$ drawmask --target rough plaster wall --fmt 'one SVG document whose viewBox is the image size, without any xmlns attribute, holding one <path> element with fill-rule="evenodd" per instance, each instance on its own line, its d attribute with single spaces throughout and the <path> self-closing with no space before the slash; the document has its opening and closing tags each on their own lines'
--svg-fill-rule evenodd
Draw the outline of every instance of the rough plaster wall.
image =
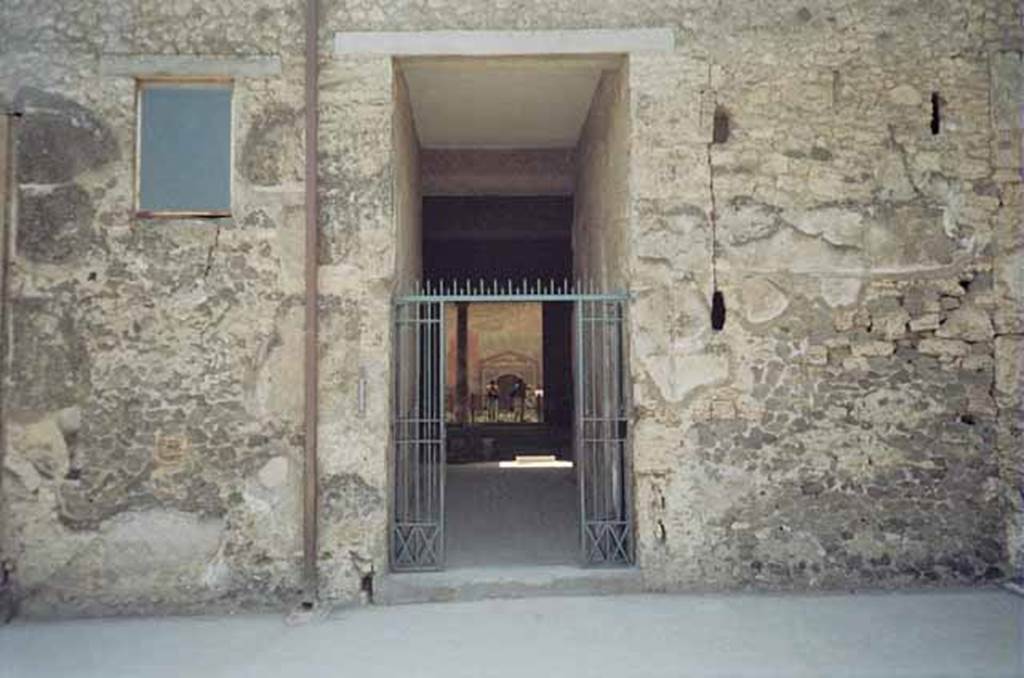
<svg viewBox="0 0 1024 678">
<path fill-rule="evenodd" d="M 338 602 L 357 601 L 362 578 L 387 567 L 387 461 L 389 454 L 391 359 L 391 300 L 397 281 L 396 264 L 400 234 L 395 206 L 396 171 L 412 172 L 413 166 L 392 155 L 393 142 L 409 135 L 412 129 L 394 124 L 406 119 L 401 110 L 395 115 L 393 64 L 387 57 L 326 61 L 321 74 L 321 242 L 320 409 L 320 549 L 321 597 Z M 358 412 L 359 379 L 366 378 L 366 410 Z M 399 155 L 410 149 L 404 143 Z"/>
<path fill-rule="evenodd" d="M 1015 314 L 1003 314 L 1004 327 L 995 343 L 995 398 L 999 411 L 997 443 L 1009 485 L 1010 508 L 1007 532 L 1012 568 L 1019 579 L 1024 579 L 1024 429 L 1024 338 L 1020 335 L 1024 326 L 1024 215 L 1024 194 L 1021 182 L 1024 151 L 1024 62 L 1021 50 L 997 52 L 991 55 L 993 136 L 992 146 L 994 173 L 1003 185 L 1000 198 L 1006 208 L 995 223 L 993 242 L 995 252 L 994 273 L 996 288 Z"/>
<path fill-rule="evenodd" d="M 1013 363 L 994 346 L 1015 344 L 1018 301 L 992 270 L 1013 270 L 993 234 L 1018 227 L 1018 179 L 1003 171 L 1008 145 L 994 140 L 989 107 L 990 61 L 1022 51 L 1019 8 L 1012 0 L 922 2 L 837 0 L 825 2 L 547 2 L 530 6 L 494 3 L 339 2 L 327 3 L 325 16 L 346 30 L 513 29 L 666 25 L 675 27 L 678 47 L 673 55 L 641 55 L 630 61 L 632 121 L 632 340 L 637 426 L 639 560 L 651 587 L 789 587 L 971 582 L 1006 576 L 1008 518 L 1018 500 L 1008 468 L 1017 464 L 1018 446 L 994 441 L 999 412 L 992 397 L 996 373 L 1015 375 Z M 731 308 L 726 332 L 712 337 L 707 322 L 711 285 L 712 195 L 714 191 L 720 284 Z M 720 148 L 708 149 L 714 105 L 722 104 L 732 115 L 733 138 Z M 939 91 L 946 103 L 944 133 L 932 139 L 929 129 L 931 91 Z"/>
<path fill-rule="evenodd" d="M 579 278 L 592 281 L 605 289 L 623 289 L 625 285 L 623 263 L 628 255 L 629 181 L 629 124 L 630 116 L 627 68 L 604 71 L 596 89 L 577 149 L 577 172 L 573 232 L 574 274 Z"/>
<path fill-rule="evenodd" d="M 16 158 L 16 223 L 9 303 L 12 342 L 8 356 L 7 443 L 2 486 L 11 517 L 1 550 L 16 559 L 18 588 L 25 614 L 164 611 L 281 604 L 297 595 L 301 556 L 300 527 L 302 304 L 302 95 L 301 26 L 294 2 L 230 3 L 208 8 L 160 3 L 5 3 L 0 11 L 0 89 L 26 114 L 18 122 Z M 99 75 L 98 56 L 104 53 L 157 54 L 183 51 L 222 54 L 280 53 L 284 64 L 281 76 L 235 82 L 233 218 L 215 221 L 143 220 L 132 217 L 135 82 Z"/>
<path fill-rule="evenodd" d="M 769 32 L 677 51 L 672 57 L 638 56 L 630 62 L 633 109 L 633 342 L 640 563 L 651 588 L 877 586 L 998 580 L 1008 574 L 1005 522 L 1015 492 L 1000 455 L 1018 455 L 1020 449 L 995 446 L 999 411 L 993 398 L 994 375 L 1010 366 L 996 347 L 1019 333 L 1019 300 L 992 280 L 1002 249 L 994 240 L 1004 219 L 1019 223 L 1019 212 L 1007 209 L 1020 179 L 999 172 L 991 153 L 988 64 L 1015 20 L 985 3 L 944 7 L 965 27 L 950 42 L 933 40 L 940 26 L 904 4 L 888 3 L 884 29 L 874 10 L 847 3 L 840 12 L 802 8 L 789 15 L 785 47 Z M 725 331 L 713 335 L 708 325 L 712 235 L 717 230 L 718 281 L 730 308 Z M 710 146 L 712 113 L 718 104 L 730 113 L 733 133 L 725 144 Z M 929 132 L 931 91 L 946 100 L 942 135 Z M 853 35 L 837 30 L 843 24 L 858 27 Z"/>
</svg>

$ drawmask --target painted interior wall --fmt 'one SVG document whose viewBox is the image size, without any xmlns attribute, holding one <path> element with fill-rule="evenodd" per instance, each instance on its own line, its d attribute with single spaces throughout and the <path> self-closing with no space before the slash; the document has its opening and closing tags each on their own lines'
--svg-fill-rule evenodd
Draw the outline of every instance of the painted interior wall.
<svg viewBox="0 0 1024 678">
<path fill-rule="evenodd" d="M 544 384 L 542 334 L 542 306 L 534 303 L 515 303 L 497 304 L 477 303 L 468 305 L 467 314 L 468 327 L 467 340 L 467 386 L 470 394 L 479 404 L 479 410 L 486 410 L 485 394 L 488 380 L 505 374 L 499 366 L 518 365 L 527 366 L 514 373 L 524 379 L 530 388 L 542 388 Z M 446 308 L 447 357 L 446 368 L 446 387 L 449 393 L 455 393 L 457 374 L 456 354 L 457 346 L 456 326 L 457 316 L 455 305 L 449 304 Z M 448 409 L 453 409 L 449 400 Z"/>
</svg>

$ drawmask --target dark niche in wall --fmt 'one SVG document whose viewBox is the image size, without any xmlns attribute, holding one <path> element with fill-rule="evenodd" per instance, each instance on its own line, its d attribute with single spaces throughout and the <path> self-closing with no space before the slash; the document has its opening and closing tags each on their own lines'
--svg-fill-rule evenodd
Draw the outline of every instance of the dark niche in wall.
<svg viewBox="0 0 1024 678">
<path fill-rule="evenodd" d="M 713 122 L 713 135 L 712 140 L 714 144 L 723 144 L 728 141 L 730 134 L 730 117 L 728 111 L 720 105 L 715 107 Z"/>
<path fill-rule="evenodd" d="M 712 331 L 721 331 L 724 327 L 726 319 L 726 308 L 723 293 L 719 290 L 715 290 L 712 296 L 711 319 Z"/>
</svg>

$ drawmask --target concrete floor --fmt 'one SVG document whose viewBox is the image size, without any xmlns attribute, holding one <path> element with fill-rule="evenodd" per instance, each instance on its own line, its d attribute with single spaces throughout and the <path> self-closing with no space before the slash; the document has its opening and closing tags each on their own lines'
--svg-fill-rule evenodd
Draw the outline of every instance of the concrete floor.
<svg viewBox="0 0 1024 678">
<path fill-rule="evenodd" d="M 578 506 L 579 498 L 574 468 L 501 469 L 496 463 L 448 465 L 446 481 L 446 568 L 493 566 L 574 564 L 580 561 Z"/>
<path fill-rule="evenodd" d="M 0 629 L 0 674 L 3 678 L 76 676 L 141 678 L 179 676 L 269 678 L 327 676 L 457 678 L 616 676 L 632 678 L 707 676 L 852 677 L 1019 677 L 1024 675 L 1022 624 L 1024 598 L 999 590 L 849 595 L 636 596 L 522 599 L 355 609 L 338 612 L 303 626 L 287 626 L 281 616 L 101 620 L 45 623 L 16 623 Z"/>
</svg>

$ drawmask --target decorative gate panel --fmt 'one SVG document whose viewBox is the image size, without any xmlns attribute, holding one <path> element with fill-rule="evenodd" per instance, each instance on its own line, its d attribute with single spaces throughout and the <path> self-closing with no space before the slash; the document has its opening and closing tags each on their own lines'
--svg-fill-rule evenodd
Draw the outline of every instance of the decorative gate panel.
<svg viewBox="0 0 1024 678">
<path fill-rule="evenodd" d="M 444 490 L 445 458 L 444 399 L 445 395 L 444 304 L 440 301 L 401 301 L 396 305 L 395 346 L 395 388 L 393 402 L 394 478 L 393 525 L 391 537 L 392 568 L 397 571 L 441 569 L 444 561 Z"/>
<path fill-rule="evenodd" d="M 633 563 L 633 534 L 631 510 L 631 476 L 627 452 L 628 402 L 625 380 L 625 355 L 623 343 L 624 301 L 620 299 L 590 299 L 583 297 L 576 302 L 576 456 L 581 502 L 581 541 L 584 563 L 594 565 L 623 565 Z"/>
</svg>

